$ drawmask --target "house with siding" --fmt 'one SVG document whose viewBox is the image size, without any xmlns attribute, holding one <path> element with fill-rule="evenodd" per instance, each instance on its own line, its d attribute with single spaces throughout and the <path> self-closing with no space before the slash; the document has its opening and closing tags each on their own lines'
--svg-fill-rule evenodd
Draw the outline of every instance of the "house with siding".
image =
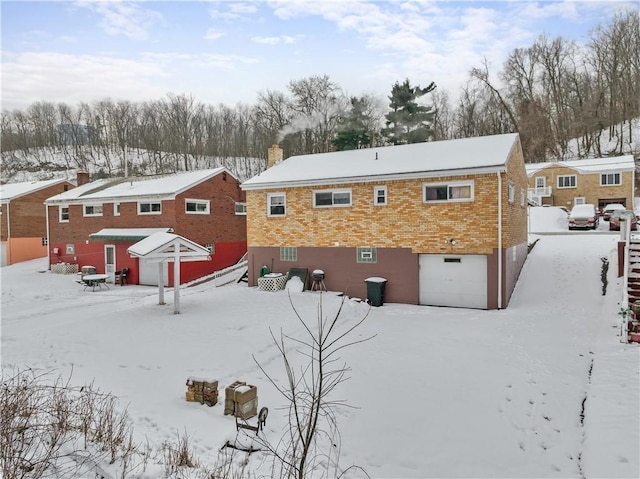
<svg viewBox="0 0 640 479">
<path fill-rule="evenodd" d="M 323 271 L 326 288 L 355 297 L 366 298 L 366 278 L 381 277 L 386 279 L 384 302 L 491 309 L 506 308 L 527 255 L 527 181 L 521 144 L 517 133 L 492 136 L 296 156 L 283 160 L 282 151 L 276 144 L 269 150 L 268 170 L 243 183 L 247 204 L 248 285 L 255 286 L 264 265 L 272 271 L 286 273 L 292 268 Z"/>
<path fill-rule="evenodd" d="M 632 154 L 623 156 L 527 164 L 526 168 L 528 180 L 528 195 L 533 204 L 564 207 L 570 210 L 574 205 L 587 203 L 593 204 L 601 211 L 607 204 L 618 203 L 625 205 L 629 209 L 634 209 L 635 187 L 635 164 Z"/>
<path fill-rule="evenodd" d="M 88 178 L 79 179 L 79 186 L 73 190 L 48 198 L 46 202 L 49 230 L 49 265 L 63 262 L 95 267 L 98 272 L 109 274 L 113 282 L 116 271 L 129 267 L 128 283 L 158 285 L 158 264 L 130 256 L 127 251 L 130 246 L 156 232 L 169 232 L 183 237 L 208 249 L 211 253 L 211 261 L 187 263 L 180 269 L 180 283 L 188 282 L 234 264 L 246 253 L 246 222 L 244 196 L 239 180 L 223 167 L 151 177 L 107 179 L 88 182 Z M 165 285 L 173 285 L 173 265 L 165 263 L 164 279 Z"/>
<path fill-rule="evenodd" d="M 42 257 L 47 256 L 46 212 L 44 203 L 47 198 L 68 190 L 74 188 L 74 184 L 64 179 L 11 183 L 0 185 L 0 265 L 3 266 Z"/>
</svg>

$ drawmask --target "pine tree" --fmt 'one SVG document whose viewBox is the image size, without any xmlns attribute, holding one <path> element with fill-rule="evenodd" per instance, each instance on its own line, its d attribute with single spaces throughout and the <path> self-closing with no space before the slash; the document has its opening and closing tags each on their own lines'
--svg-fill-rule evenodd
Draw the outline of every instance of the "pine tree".
<svg viewBox="0 0 640 479">
<path fill-rule="evenodd" d="M 407 78 L 402 84 L 396 82 L 393 86 L 389 97 L 391 110 L 385 117 L 386 128 L 381 129 L 383 136 L 391 143 L 395 145 L 428 141 L 433 134 L 431 126 L 435 112 L 432 107 L 418 104 L 417 100 L 424 95 L 433 91 L 436 87 L 434 81 L 424 89 L 417 85 L 413 88 Z"/>
<path fill-rule="evenodd" d="M 338 126 L 338 132 L 333 142 L 337 150 L 349 150 L 369 147 L 371 143 L 371 134 L 367 125 L 367 116 L 365 112 L 367 107 L 366 98 L 359 99 L 353 96 L 350 101 L 351 105 L 350 111 L 341 120 Z"/>
</svg>

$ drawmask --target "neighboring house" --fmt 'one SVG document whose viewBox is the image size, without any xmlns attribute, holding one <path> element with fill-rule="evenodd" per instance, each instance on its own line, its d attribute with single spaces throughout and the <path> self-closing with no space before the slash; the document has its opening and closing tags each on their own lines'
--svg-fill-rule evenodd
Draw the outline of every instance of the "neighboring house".
<svg viewBox="0 0 640 479">
<path fill-rule="evenodd" d="M 635 163 L 632 155 L 614 157 L 566 161 L 526 164 L 529 187 L 528 197 L 533 204 L 565 207 L 570 210 L 574 205 L 586 203 L 593 204 L 601 211 L 609 203 L 619 203 L 624 205 L 629 209 L 634 209 L 635 187 Z"/>
<path fill-rule="evenodd" d="M 64 179 L 47 180 L 5 184 L 0 186 L 0 235 L 1 239 L 0 254 L 0 265 L 4 266 L 24 261 L 47 256 L 46 211 L 44 203 L 47 198 L 73 188 L 75 185 Z"/>
<path fill-rule="evenodd" d="M 189 263 L 181 268 L 180 282 L 185 283 L 236 263 L 246 252 L 246 218 L 244 198 L 238 179 L 224 168 L 216 168 L 155 177 L 106 179 L 83 184 L 75 189 L 47 199 L 50 265 L 62 262 L 77 263 L 80 268 L 87 265 L 95 266 L 98 272 L 110 274 L 112 281 L 116 271 L 129 267 L 128 283 L 158 285 L 158 264 L 132 257 L 126 252 L 130 246 L 158 231 L 174 233 L 205 247 L 211 252 L 211 261 Z M 164 264 L 165 285 L 173 285 L 173 265 Z"/>
<path fill-rule="evenodd" d="M 276 272 L 288 272 L 291 267 L 322 270 L 325 274 L 324 283 L 329 290 L 341 291 L 352 297 L 367 297 L 367 277 L 387 278 L 383 301 L 401 303 L 494 309 L 507 306 L 527 254 L 527 182 L 521 145 L 518 134 L 502 135 L 296 156 L 282 161 L 282 151 L 275 145 L 269 151 L 269 169 L 241 185 L 247 194 L 248 284 L 255 285 L 263 265 Z"/>
</svg>

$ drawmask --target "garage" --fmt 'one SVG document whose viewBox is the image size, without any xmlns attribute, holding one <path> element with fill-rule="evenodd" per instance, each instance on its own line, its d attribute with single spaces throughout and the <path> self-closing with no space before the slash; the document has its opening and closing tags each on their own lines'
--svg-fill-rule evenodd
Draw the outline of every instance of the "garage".
<svg viewBox="0 0 640 479">
<path fill-rule="evenodd" d="M 419 260 L 420 264 L 419 281 L 419 302 L 424 305 L 487 309 L 487 257 L 483 255 L 458 255 L 436 254 L 421 254 Z"/>
</svg>

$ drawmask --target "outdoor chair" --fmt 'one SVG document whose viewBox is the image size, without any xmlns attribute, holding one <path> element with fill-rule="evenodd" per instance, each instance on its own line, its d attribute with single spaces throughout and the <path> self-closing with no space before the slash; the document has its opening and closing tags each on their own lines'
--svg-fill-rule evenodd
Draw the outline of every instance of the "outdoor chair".
<svg viewBox="0 0 640 479">
<path fill-rule="evenodd" d="M 115 281 L 114 279 L 115 284 L 120 283 L 121 286 L 125 285 L 123 284 L 128 284 L 127 280 L 129 269 L 130 268 L 126 267 L 121 270 L 116 271 L 115 274 Z"/>
</svg>

